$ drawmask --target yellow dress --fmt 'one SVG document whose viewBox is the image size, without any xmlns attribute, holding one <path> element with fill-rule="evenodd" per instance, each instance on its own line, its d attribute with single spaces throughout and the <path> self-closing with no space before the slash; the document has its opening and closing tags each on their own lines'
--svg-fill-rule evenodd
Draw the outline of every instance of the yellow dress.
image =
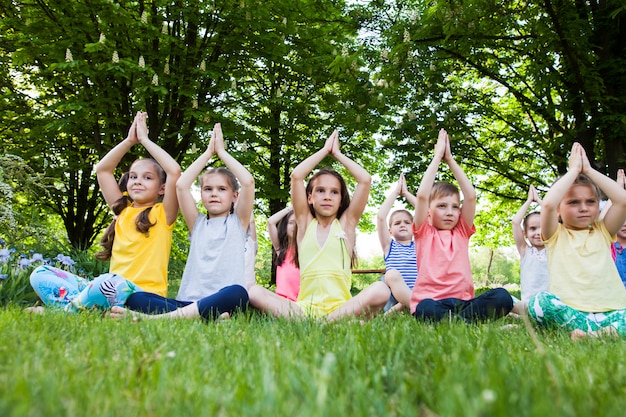
<svg viewBox="0 0 626 417">
<path fill-rule="evenodd" d="M 342 305 L 351 298 L 351 260 L 346 243 L 346 236 L 341 227 L 339 222 L 336 218 L 332 224 L 326 242 L 320 247 L 317 241 L 316 234 L 318 223 L 314 218 L 307 228 L 299 249 L 299 261 L 301 278 L 300 285 L 300 291 L 297 303 L 306 315 L 310 317 L 319 317 L 330 313 Z"/>
</svg>

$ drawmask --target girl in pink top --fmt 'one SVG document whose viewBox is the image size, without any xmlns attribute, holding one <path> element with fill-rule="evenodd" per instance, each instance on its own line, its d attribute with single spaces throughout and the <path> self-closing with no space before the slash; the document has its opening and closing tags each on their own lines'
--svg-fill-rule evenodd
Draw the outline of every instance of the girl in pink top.
<svg viewBox="0 0 626 417">
<path fill-rule="evenodd" d="M 292 207 L 286 207 L 271 216 L 268 220 L 268 229 L 270 238 L 273 245 L 276 269 L 275 273 L 276 293 L 277 294 L 292 301 L 296 301 L 300 290 L 300 271 L 296 257 L 295 244 L 295 219 Z"/>
<path fill-rule="evenodd" d="M 469 240 L 475 229 L 473 224 L 476 205 L 476 192 L 470 181 L 451 155 L 450 144 L 447 132 L 441 128 L 435 148 L 433 159 L 425 172 L 416 196 L 417 200 L 413 229 L 419 274 L 412 293 L 411 310 L 416 319 L 437 321 L 454 317 L 468 322 L 475 320 L 502 317 L 510 312 L 513 302 L 509 293 L 504 288 L 495 288 L 474 299 L 474 289 L 469 258 Z M 461 206 L 459 190 L 452 184 L 445 182 L 434 183 L 439 165 L 443 161 L 448 165 L 459 184 L 465 200 Z"/>
</svg>

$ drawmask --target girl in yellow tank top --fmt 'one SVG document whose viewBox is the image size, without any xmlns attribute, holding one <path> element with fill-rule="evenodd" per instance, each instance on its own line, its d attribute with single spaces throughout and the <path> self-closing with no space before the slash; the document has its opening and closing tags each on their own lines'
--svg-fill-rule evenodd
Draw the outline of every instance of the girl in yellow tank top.
<svg viewBox="0 0 626 417">
<path fill-rule="evenodd" d="M 351 277 L 357 224 L 366 206 L 371 182 L 371 177 L 364 168 L 340 152 L 337 129 L 328 138 L 323 148 L 300 163 L 291 174 L 291 198 L 297 225 L 296 239 L 301 275 L 301 287 L 297 302 L 289 301 L 260 286 L 254 286 L 249 289 L 250 303 L 256 308 L 280 316 L 297 317 L 301 316 L 322 317 L 332 320 L 348 316 L 371 316 L 382 310 L 391 293 L 387 285 L 379 281 L 369 286 L 354 297 L 350 296 Z M 328 155 L 332 156 L 346 168 L 355 178 L 357 185 L 351 201 L 344 178 L 334 170 L 326 169 L 320 170 L 313 175 L 305 188 L 304 178 Z"/>
</svg>

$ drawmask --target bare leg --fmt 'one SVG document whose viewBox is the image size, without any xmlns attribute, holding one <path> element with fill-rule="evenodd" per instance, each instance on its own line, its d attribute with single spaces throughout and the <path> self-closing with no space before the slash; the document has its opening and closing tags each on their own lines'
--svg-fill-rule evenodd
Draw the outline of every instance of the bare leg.
<svg viewBox="0 0 626 417">
<path fill-rule="evenodd" d="M 135 319 L 180 319 L 191 319 L 200 317 L 198 308 L 198 304 L 195 302 L 186 306 L 167 313 L 153 315 L 134 312 L 125 308 L 117 306 L 112 306 L 110 313 L 110 317 L 116 319 L 125 318 L 123 317 L 129 316 Z"/>
<path fill-rule="evenodd" d="M 391 292 L 395 299 L 406 308 L 410 308 L 411 299 L 412 293 L 411 289 L 407 286 L 400 272 L 392 269 L 386 272 L 384 280 L 391 290 Z"/>
<path fill-rule="evenodd" d="M 349 300 L 336 310 L 326 316 L 329 321 L 333 321 L 343 317 L 350 316 L 360 317 L 364 314 L 366 318 L 370 318 L 383 309 L 390 296 L 390 291 L 388 286 L 380 280 L 367 287 L 354 297 Z"/>
<path fill-rule="evenodd" d="M 251 306 L 261 311 L 270 313 L 276 317 L 304 317 L 303 312 L 297 304 L 270 291 L 265 288 L 258 285 L 253 285 L 248 289 L 249 301 Z"/>
</svg>

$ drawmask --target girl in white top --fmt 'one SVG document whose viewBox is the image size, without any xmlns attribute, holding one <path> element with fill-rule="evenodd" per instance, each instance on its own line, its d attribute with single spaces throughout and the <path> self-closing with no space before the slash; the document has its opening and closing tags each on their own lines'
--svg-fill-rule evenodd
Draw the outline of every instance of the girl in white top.
<svg viewBox="0 0 626 417">
<path fill-rule="evenodd" d="M 520 256 L 520 271 L 521 301 L 526 304 L 531 296 L 542 291 L 548 291 L 549 287 L 547 258 L 546 249 L 541 236 L 540 214 L 537 210 L 526 214 L 532 203 L 536 202 L 540 207 L 542 202 L 534 186 L 530 185 L 528 192 L 528 198 L 512 219 L 512 226 L 513 236 L 517 250 Z M 524 312 L 523 304 L 515 303 L 513 310 L 514 313 L 521 314 Z"/>
</svg>

